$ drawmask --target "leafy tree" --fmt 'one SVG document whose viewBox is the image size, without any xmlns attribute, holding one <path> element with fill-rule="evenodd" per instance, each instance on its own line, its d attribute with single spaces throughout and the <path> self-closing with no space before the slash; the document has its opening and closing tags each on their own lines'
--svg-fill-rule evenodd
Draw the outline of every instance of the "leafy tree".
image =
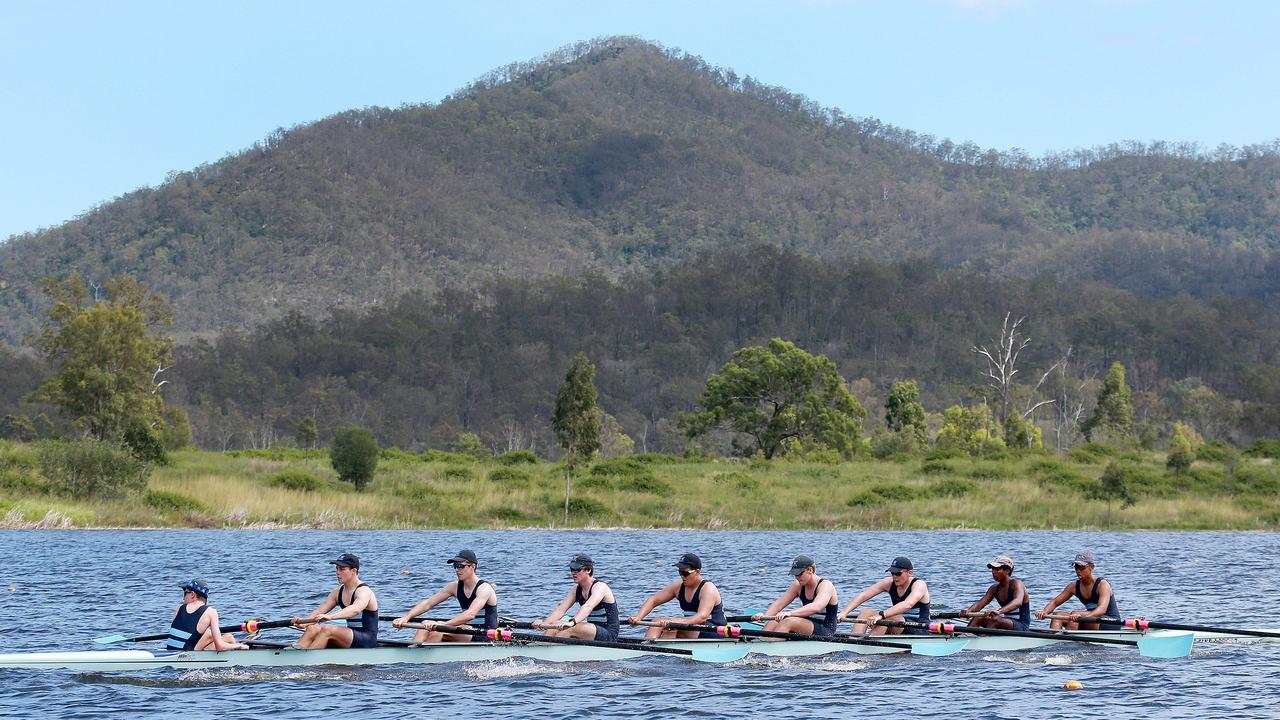
<svg viewBox="0 0 1280 720">
<path fill-rule="evenodd" d="M 1015 412 L 1010 414 L 1005 421 L 1003 431 L 1003 437 L 1005 445 L 1010 448 L 1035 449 L 1043 448 L 1042 431 L 1033 421 Z"/>
<path fill-rule="evenodd" d="M 894 382 L 885 403 L 885 422 L 888 429 L 894 432 L 910 432 L 919 445 L 927 441 L 926 413 L 923 405 L 918 401 L 919 389 L 915 380 Z"/>
<path fill-rule="evenodd" d="M 314 448 L 318 438 L 318 434 L 314 418 L 308 414 L 300 420 L 295 431 L 295 440 L 300 448 Z"/>
<path fill-rule="evenodd" d="M 126 448 L 137 458 L 145 462 L 157 464 L 165 464 L 167 460 L 166 450 L 161 437 L 155 428 L 136 418 L 130 418 L 127 422 L 121 437 L 121 444 Z"/>
<path fill-rule="evenodd" d="M 493 456 L 489 448 L 485 446 L 479 436 L 471 432 L 460 432 L 457 436 L 453 445 L 455 451 L 462 454 L 467 455 L 478 460 L 483 460 Z"/>
<path fill-rule="evenodd" d="M 1167 468 L 1175 473 L 1182 474 L 1187 472 L 1195 458 L 1201 439 L 1195 430 L 1179 422 L 1174 424 L 1174 428 L 1166 463 Z"/>
<path fill-rule="evenodd" d="M 363 490 L 372 477 L 377 466 L 379 451 L 378 441 L 367 428 L 353 426 L 339 429 L 335 434 L 330 449 L 331 464 L 341 480 L 353 483 L 357 490 Z"/>
<path fill-rule="evenodd" d="M 38 452 L 41 473 L 49 479 L 51 488 L 60 493 L 78 499 L 114 497 L 139 493 L 146 487 L 150 465 L 117 444 L 94 440 L 69 441 L 41 441 Z"/>
<path fill-rule="evenodd" d="M 192 441 L 192 433 L 189 418 L 186 410 L 180 407 L 167 407 L 164 412 L 163 420 L 158 429 L 162 444 L 166 451 L 178 450 L 189 446 Z"/>
<path fill-rule="evenodd" d="M 93 303 L 83 277 L 74 275 L 62 280 L 48 279 L 44 291 L 54 301 L 48 312 L 49 321 L 41 333 L 29 339 L 58 371 L 37 389 L 35 397 L 54 403 L 96 439 L 118 441 L 129 424 L 136 421 L 150 427 L 160 421 L 163 409 L 157 378 L 171 360 L 172 340 L 163 332 L 173 321 L 168 305 L 144 285 L 124 276 L 106 283 L 106 301 Z"/>
<path fill-rule="evenodd" d="M 558 443 L 565 451 L 565 487 L 564 524 L 568 524 L 568 518 L 572 475 L 575 468 L 591 459 L 601 446 L 600 433 L 602 414 L 597 405 L 597 390 L 594 383 L 596 369 L 585 353 L 580 352 L 573 359 L 557 394 L 552 421 Z"/>
<path fill-rule="evenodd" d="M 602 457 L 610 458 L 633 454 L 635 447 L 635 441 L 624 432 L 615 417 L 607 413 L 602 413 L 601 428 L 600 427 L 601 446 L 600 450 Z"/>
<path fill-rule="evenodd" d="M 1087 441 L 1094 442 L 1094 435 L 1099 435 L 1112 443 L 1125 444 L 1132 442 L 1134 435 L 1131 391 L 1125 381 L 1125 369 L 1121 363 L 1115 361 L 1107 372 L 1093 413 L 1080 427 Z"/>
<path fill-rule="evenodd" d="M 1131 492 L 1133 469 L 1113 459 L 1108 465 L 1099 479 L 1098 494 L 1107 501 L 1107 522 L 1110 523 L 1111 508 L 1113 500 L 1120 500 L 1123 508 L 1132 506 L 1136 501 Z"/>
<path fill-rule="evenodd" d="M 943 426 L 940 430 L 935 442 L 938 448 L 958 451 L 973 456 L 979 456 L 1005 448 L 1005 444 L 992 416 L 990 407 L 984 404 L 971 407 L 953 406 L 945 410 Z"/>
<path fill-rule="evenodd" d="M 762 453 L 765 458 L 772 458 L 787 444 L 798 444 L 802 449 L 829 448 L 848 458 L 855 452 L 866 412 L 847 389 L 833 362 L 823 355 L 813 355 L 787 341 L 775 338 L 768 345 L 743 348 L 734 353 L 731 360 L 710 377 L 700 399 L 701 410 L 684 416 L 682 424 L 689 438 L 698 437 L 717 427 L 724 427 L 752 438 L 751 446 L 743 448 L 734 440 L 735 447 L 744 454 Z"/>
</svg>

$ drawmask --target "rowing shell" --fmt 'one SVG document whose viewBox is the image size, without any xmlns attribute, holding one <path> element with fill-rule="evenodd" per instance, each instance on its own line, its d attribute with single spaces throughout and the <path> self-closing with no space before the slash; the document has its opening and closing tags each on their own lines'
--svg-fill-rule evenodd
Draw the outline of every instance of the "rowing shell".
<svg viewBox="0 0 1280 720">
<path fill-rule="evenodd" d="M 159 651 L 131 650 L 0 654 L 0 668 L 61 668 L 86 671 L 114 671 L 164 668 L 281 667 L 335 665 L 352 666 L 493 661 L 521 658 L 552 662 L 613 661 L 655 654 L 641 649 L 534 643 L 471 643 L 432 643 L 408 647 L 383 647 L 364 649 L 256 649 L 232 651 Z M 1075 640 L 1094 638 L 1118 638 L 1132 640 L 1186 633 L 1158 630 L 1144 633 L 1131 631 L 1062 631 L 1062 639 L 961 635 L 957 637 L 907 635 L 890 636 L 883 639 L 915 645 L 963 644 L 964 649 L 992 652 L 1029 650 Z M 742 650 L 745 644 L 751 653 L 779 657 L 817 656 L 833 653 L 881 654 L 903 652 L 896 648 L 866 645 L 836 644 L 803 640 L 780 641 L 692 639 L 653 642 L 651 646 L 706 650 Z M 1224 633 L 1194 632 L 1196 642 L 1227 643 L 1277 642 L 1273 639 Z"/>
</svg>

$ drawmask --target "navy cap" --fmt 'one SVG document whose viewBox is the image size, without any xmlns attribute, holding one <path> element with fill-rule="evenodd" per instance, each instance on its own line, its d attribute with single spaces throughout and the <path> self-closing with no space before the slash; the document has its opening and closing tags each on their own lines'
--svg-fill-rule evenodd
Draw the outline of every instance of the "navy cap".
<svg viewBox="0 0 1280 720">
<path fill-rule="evenodd" d="M 458 551 L 455 556 L 447 561 L 447 564 L 466 564 L 468 563 L 473 565 L 477 564 L 477 557 L 475 553 L 469 549 L 465 549 Z"/>
<path fill-rule="evenodd" d="M 679 568 L 684 569 L 702 569 L 702 562 L 699 556 L 690 552 L 682 555 L 674 565 Z"/>
<path fill-rule="evenodd" d="M 209 589 L 207 583 L 200 579 L 194 579 L 178 584 L 178 586 L 185 591 L 190 591 L 194 592 L 198 595 L 207 599 L 209 593 Z"/>
<path fill-rule="evenodd" d="M 793 576 L 798 576 L 807 568 L 815 567 L 815 562 L 810 556 L 804 555 L 798 555 L 793 560 L 790 571 Z"/>
<path fill-rule="evenodd" d="M 590 556 L 584 553 L 578 553 L 571 558 L 569 565 L 571 570 L 576 570 L 586 568 L 594 568 L 594 562 Z"/>
<path fill-rule="evenodd" d="M 349 567 L 358 570 L 360 567 L 360 560 L 358 556 L 350 553 L 343 553 L 334 560 L 329 561 L 329 564 Z"/>
<path fill-rule="evenodd" d="M 911 560 L 903 555 L 895 558 L 886 572 L 893 573 L 908 570 L 913 570 L 913 565 Z"/>
</svg>

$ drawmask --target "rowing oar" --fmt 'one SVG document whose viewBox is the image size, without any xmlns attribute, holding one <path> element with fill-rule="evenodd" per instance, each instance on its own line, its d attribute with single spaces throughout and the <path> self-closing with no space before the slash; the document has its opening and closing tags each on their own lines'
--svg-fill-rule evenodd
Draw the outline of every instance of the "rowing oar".
<svg viewBox="0 0 1280 720">
<path fill-rule="evenodd" d="M 1095 637 L 1073 637 L 1065 631 L 1023 631 L 950 624 L 938 622 L 922 623 L 907 621 L 881 620 L 875 624 L 883 626 L 925 630 L 939 635 L 950 636 L 960 633 L 979 635 L 1032 638 L 1100 644 L 1111 644 L 1137 647 L 1142 656 L 1164 658 L 1186 657 L 1190 653 L 1193 636 L 1189 634 L 1144 637 L 1135 641 L 1121 638 Z"/>
<path fill-rule="evenodd" d="M 220 633 L 244 632 L 254 634 L 262 630 L 289 626 L 293 623 L 291 619 L 270 621 L 252 620 L 236 625 L 225 625 L 218 628 Z M 167 633 L 148 635 L 129 638 L 118 634 L 96 638 L 93 642 L 99 644 L 110 644 L 124 642 L 140 642 L 167 639 L 170 635 Z M 302 623 L 310 623 L 316 621 L 303 618 Z"/>
<path fill-rule="evenodd" d="M 715 633 L 719 635 L 731 638 L 744 636 L 807 641 L 891 648 L 898 650 L 909 651 L 913 654 L 929 656 L 946 656 L 960 651 L 967 645 L 967 641 L 923 644 L 869 640 L 843 634 L 827 636 L 785 632 L 747 629 L 734 625 L 717 626 L 709 625 L 693 625 L 675 622 L 663 623 L 648 621 L 639 621 L 638 625 L 665 627 L 678 630 L 689 630 Z"/>
<path fill-rule="evenodd" d="M 1280 638 L 1280 632 L 1276 632 L 1261 630 L 1229 628 L 1195 625 L 1166 623 L 1141 619 L 1126 619 L 1121 623 L 1125 626 L 1135 630 L 1160 629 L 1199 632 L 1207 632 L 1270 638 Z"/>
<path fill-rule="evenodd" d="M 495 642 L 521 641 L 526 642 L 539 642 L 660 653 L 689 657 L 698 662 L 724 663 L 739 660 L 749 652 L 749 647 L 692 649 L 674 648 L 637 643 L 609 642 L 531 633 L 514 632 L 506 628 L 490 629 L 490 630 L 444 625 L 429 625 L 417 622 L 406 622 L 403 627 L 484 637 Z"/>
</svg>

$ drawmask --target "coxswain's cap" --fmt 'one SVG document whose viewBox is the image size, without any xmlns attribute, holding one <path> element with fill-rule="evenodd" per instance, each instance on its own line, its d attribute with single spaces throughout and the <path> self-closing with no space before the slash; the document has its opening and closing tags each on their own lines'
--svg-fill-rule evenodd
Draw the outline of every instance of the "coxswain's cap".
<svg viewBox="0 0 1280 720">
<path fill-rule="evenodd" d="M 815 562 L 810 556 L 804 555 L 799 555 L 794 558 L 789 572 L 794 576 L 798 576 L 809 568 L 815 567 Z"/>
<path fill-rule="evenodd" d="M 177 584 L 183 591 L 191 591 L 202 597 L 207 599 L 209 591 L 207 583 L 200 579 L 194 579 Z"/>
<path fill-rule="evenodd" d="M 464 549 L 459 551 L 455 556 L 447 561 L 447 564 L 470 564 L 474 565 L 477 564 L 477 557 L 475 553 L 469 549 Z"/>
<path fill-rule="evenodd" d="M 359 570 L 360 566 L 360 560 L 358 556 L 350 553 L 343 553 L 334 560 L 329 561 L 329 564 L 348 567 Z"/>
<path fill-rule="evenodd" d="M 699 556 L 693 553 L 689 552 L 683 554 L 674 565 L 681 569 L 693 569 L 698 570 L 702 569 L 702 562 Z"/>
<path fill-rule="evenodd" d="M 895 558 L 886 572 L 893 573 L 908 570 L 913 570 L 913 564 L 911 560 L 903 555 Z"/>
<path fill-rule="evenodd" d="M 1013 570 L 1014 566 L 1013 560 L 1008 555 L 999 555 L 987 564 L 987 568 L 994 569 L 998 567 L 1003 567 L 1011 571 Z"/>
</svg>

